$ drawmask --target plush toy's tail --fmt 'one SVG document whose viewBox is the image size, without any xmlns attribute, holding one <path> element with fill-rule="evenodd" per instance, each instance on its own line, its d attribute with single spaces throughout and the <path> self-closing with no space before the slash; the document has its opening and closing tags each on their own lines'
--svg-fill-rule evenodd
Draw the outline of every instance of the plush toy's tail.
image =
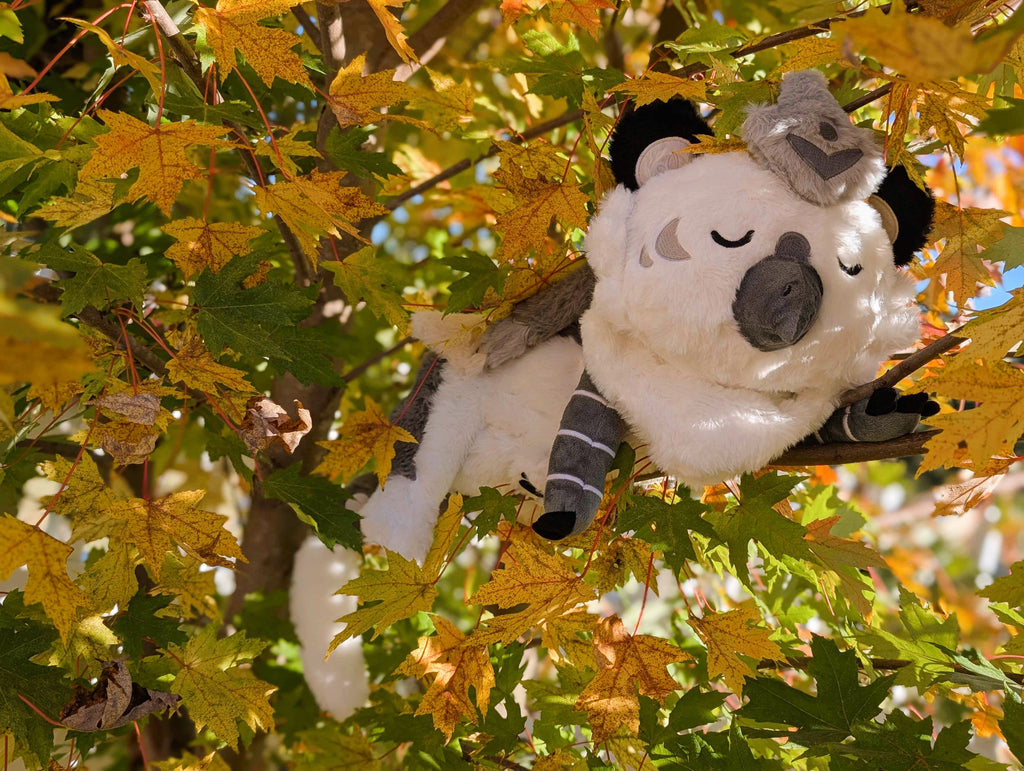
<svg viewBox="0 0 1024 771">
<path fill-rule="evenodd" d="M 290 612 L 301 647 L 301 656 L 305 676 L 319 707 L 341 721 L 363 706 L 369 693 L 368 678 L 363 654 L 361 637 L 345 640 L 325 661 L 324 657 L 331 640 L 344 627 L 334 619 L 356 610 L 356 597 L 333 594 L 336 590 L 359 574 L 361 556 L 355 552 L 338 546 L 332 552 L 313 536 L 302 545 L 295 557 L 290 599 Z"/>
</svg>

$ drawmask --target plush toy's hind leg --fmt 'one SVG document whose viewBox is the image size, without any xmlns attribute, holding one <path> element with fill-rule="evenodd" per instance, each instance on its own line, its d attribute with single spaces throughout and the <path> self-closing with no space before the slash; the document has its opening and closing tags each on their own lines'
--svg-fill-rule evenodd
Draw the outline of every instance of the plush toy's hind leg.
<svg viewBox="0 0 1024 771">
<path fill-rule="evenodd" d="M 913 432 L 922 418 L 930 417 L 939 411 L 938 404 L 928 399 L 927 395 L 922 393 L 901 396 L 895 388 L 883 388 L 875 391 L 871 396 L 853 404 L 835 411 L 821 428 L 809 437 L 809 441 L 821 443 L 834 442 L 870 442 L 885 441 Z"/>
<path fill-rule="evenodd" d="M 408 558 L 422 562 L 431 544 L 440 504 L 448 493 L 481 427 L 482 421 L 479 385 L 474 384 L 473 378 L 446 377 L 434 396 L 421 441 L 416 447 L 414 467 L 410 471 L 412 478 L 392 475 L 381 489 L 373 495 L 362 510 L 362 532 L 367 542 L 379 544 Z"/>
<path fill-rule="evenodd" d="M 340 722 L 365 704 L 369 689 L 361 636 L 346 640 L 325 661 L 324 656 L 331 641 L 343 627 L 336 619 L 356 609 L 356 597 L 333 594 L 336 590 L 359 574 L 361 555 L 339 546 L 331 552 L 316 537 L 307 539 L 295 556 L 290 601 L 290 612 L 301 646 L 301 656 L 305 677 L 320 708 L 330 713 Z"/>
</svg>

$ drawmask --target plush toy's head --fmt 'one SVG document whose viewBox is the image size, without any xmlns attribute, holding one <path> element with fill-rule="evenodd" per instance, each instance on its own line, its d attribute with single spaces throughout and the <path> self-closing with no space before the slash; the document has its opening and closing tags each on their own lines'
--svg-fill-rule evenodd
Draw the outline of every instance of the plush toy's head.
<svg viewBox="0 0 1024 771">
<path fill-rule="evenodd" d="M 612 166 L 620 185 L 607 196 L 591 225 L 586 245 L 589 260 L 599 280 L 591 310 L 668 361 L 683 360 L 727 386 L 786 392 L 870 379 L 879 360 L 913 340 L 917 330 L 912 283 L 896 269 L 922 244 L 930 219 L 931 198 L 904 177 L 887 180 L 900 206 L 890 207 L 873 192 L 886 193 L 885 170 L 872 131 L 854 127 L 827 90 L 821 74 L 809 71 L 785 78 L 778 104 L 752 107 L 743 131 L 749 151 L 701 155 L 678 152 L 709 130 L 688 102 L 657 103 L 637 110 L 622 119 L 611 144 Z"/>
</svg>

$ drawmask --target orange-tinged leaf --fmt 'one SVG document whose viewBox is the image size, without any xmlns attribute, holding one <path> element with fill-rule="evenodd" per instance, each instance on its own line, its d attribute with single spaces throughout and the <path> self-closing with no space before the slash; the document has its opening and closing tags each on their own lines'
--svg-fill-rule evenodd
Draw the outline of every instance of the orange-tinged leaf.
<svg viewBox="0 0 1024 771">
<path fill-rule="evenodd" d="M 90 601 L 84 592 L 72 583 L 67 573 L 66 562 L 72 551 L 71 547 L 35 527 L 8 515 L 2 515 L 0 519 L 0 581 L 6 581 L 17 568 L 27 566 L 28 577 L 25 587 L 25 602 L 40 604 L 57 629 L 63 641 L 67 641 L 78 619 L 80 608 L 90 608 Z"/>
<path fill-rule="evenodd" d="M 1009 352 L 1015 350 L 1024 339 L 1024 291 L 1017 289 L 1011 292 L 1011 298 L 1004 304 L 981 312 L 957 332 L 958 336 L 970 338 L 971 343 L 963 354 L 976 360 L 999 361 Z"/>
<path fill-rule="evenodd" d="M 669 674 L 666 668 L 669 664 L 688 660 L 692 658 L 669 641 L 648 635 L 630 635 L 618 615 L 601 620 L 595 629 L 593 641 L 598 668 L 597 674 L 581 693 L 576 708 L 586 711 L 593 731 L 592 740 L 597 745 L 612 736 L 623 726 L 634 736 L 639 732 L 639 702 L 638 693 L 654 699 L 663 704 L 667 696 L 679 689 L 679 685 Z"/>
<path fill-rule="evenodd" d="M 247 403 L 245 417 L 239 427 L 239 433 L 252 455 L 274 444 L 281 446 L 290 454 L 294 453 L 302 439 L 312 428 L 311 414 L 299 401 L 295 400 L 296 418 L 292 418 L 284 408 L 265 396 L 258 395 L 251 398 Z"/>
<path fill-rule="evenodd" d="M 12 110 L 29 105 L 46 102 L 59 101 L 60 97 L 45 93 L 35 93 L 23 95 L 15 95 L 4 73 L 0 71 L 0 109 Z"/>
<path fill-rule="evenodd" d="M 704 81 L 695 81 L 656 71 L 650 71 L 641 78 L 635 78 L 613 87 L 608 91 L 621 92 L 634 95 L 638 107 L 657 101 L 667 101 L 677 96 L 694 101 L 703 101 L 706 97 L 706 89 Z"/>
<path fill-rule="evenodd" d="M 643 583 L 648 580 L 651 567 L 652 550 L 646 542 L 638 538 L 626 538 L 619 536 L 603 548 L 598 556 L 592 560 L 590 571 L 597 579 L 597 591 L 602 595 L 625 583 L 631 574 L 638 582 Z M 649 585 L 652 591 L 657 595 L 657 586 L 655 581 L 651 581 Z"/>
<path fill-rule="evenodd" d="M 328 102 L 342 128 L 352 125 L 365 125 L 379 121 L 385 118 L 394 119 L 394 116 L 380 114 L 378 107 L 390 107 L 415 97 L 418 93 L 404 82 L 394 80 L 395 70 L 385 70 L 364 76 L 365 54 L 360 54 L 338 72 L 330 86 Z"/>
<path fill-rule="evenodd" d="M 495 677 L 487 646 L 468 645 L 466 636 L 444 617 L 433 616 L 436 636 L 420 638 L 417 649 L 411 653 L 397 671 L 415 677 L 434 676 L 416 712 L 417 716 L 430 712 L 436 729 L 443 731 L 448 741 L 460 719 L 476 723 L 476 712 L 469 697 L 469 687 L 475 688 L 477 709 L 486 714 L 491 689 L 495 686 Z"/>
<path fill-rule="evenodd" d="M 210 223 L 193 218 L 185 218 L 171 221 L 162 226 L 162 230 L 177 240 L 165 251 L 165 256 L 176 263 L 187 280 L 208 267 L 215 274 L 234 257 L 248 254 L 251 250 L 251 240 L 265 232 L 262 228 L 235 223 Z"/>
<path fill-rule="evenodd" d="M 783 73 L 815 68 L 836 62 L 841 58 L 841 39 L 831 37 L 811 36 L 785 45 L 781 49 L 784 55 L 784 60 L 778 69 L 778 73 Z"/>
<path fill-rule="evenodd" d="M 167 363 L 168 380 L 173 383 L 181 382 L 188 388 L 211 393 L 217 393 L 220 387 L 243 393 L 250 393 L 254 391 L 253 387 L 245 378 L 247 373 L 218 363 L 198 335 L 193 335 L 184 342 L 176 353 Z"/>
<path fill-rule="evenodd" d="M 841 518 L 837 515 L 808 523 L 804 538 L 817 560 L 836 575 L 844 597 L 866 618 L 871 614 L 871 602 L 863 594 L 867 587 L 859 570 L 868 567 L 887 568 L 886 560 L 862 542 L 833 536 L 830 531 Z"/>
<path fill-rule="evenodd" d="M 405 62 L 410 63 L 418 61 L 415 51 L 407 44 L 407 37 L 399 17 L 390 11 L 388 7 L 395 7 L 402 8 L 405 4 L 405 0 L 367 0 L 367 2 L 382 24 L 389 42 L 394 49 Z"/>
<path fill-rule="evenodd" d="M 425 127 L 438 132 L 457 130 L 470 122 L 473 117 L 476 95 L 476 91 L 469 77 L 461 83 L 456 82 L 452 77 L 428 69 L 432 88 L 417 90 L 410 106 L 426 111 L 428 120 Z"/>
<path fill-rule="evenodd" d="M 74 228 L 88 223 L 110 212 L 114 207 L 115 184 L 104 180 L 80 178 L 72 196 L 53 198 L 45 205 L 35 212 L 38 217 L 51 221 L 59 227 Z"/>
<path fill-rule="evenodd" d="M 537 537 L 527 528 L 510 529 L 503 522 L 499 528 L 499 534 L 509 534 L 509 545 L 503 556 L 501 567 L 493 572 L 490 581 L 477 589 L 468 602 L 472 604 L 485 605 L 493 604 L 505 609 L 526 603 L 525 609 L 495 617 L 486 622 L 486 627 L 473 634 L 473 640 L 483 643 L 499 642 L 508 643 L 530 628 L 546 620 L 554 619 L 595 598 L 595 592 L 573 570 L 570 563 L 560 555 L 549 553 L 539 546 Z"/>
<path fill-rule="evenodd" d="M 426 557 L 424 561 L 424 572 L 426 576 L 438 577 L 441 573 L 446 560 L 449 556 L 449 551 L 454 546 L 462 520 L 463 495 L 454 493 L 449 496 L 445 510 L 440 516 L 435 527 L 434 539 Z"/>
<path fill-rule="evenodd" d="M 989 497 L 1003 479 L 1009 467 L 1016 459 L 1008 458 L 996 461 L 983 470 L 975 473 L 971 478 L 965 481 L 944 486 L 933 491 L 937 503 L 933 516 L 962 515 Z"/>
<path fill-rule="evenodd" d="M 344 641 L 373 629 L 373 640 L 388 627 L 419 612 L 430 611 L 437 594 L 434 578 L 424 573 L 417 563 L 387 550 L 388 566 L 386 570 L 364 570 L 361 575 L 345 584 L 338 592 L 358 597 L 361 607 L 337 620 L 347 625 L 333 640 L 328 649 L 328 654 Z"/>
<path fill-rule="evenodd" d="M 131 465 L 144 463 L 156 447 L 156 443 L 162 432 L 160 428 L 149 426 L 126 419 L 119 418 L 97 424 L 93 429 L 89 437 L 90 442 L 112 456 L 118 465 Z"/>
<path fill-rule="evenodd" d="M 496 227 L 503 233 L 502 256 L 506 259 L 525 256 L 533 252 L 545 250 L 551 219 L 557 219 L 566 226 L 585 228 L 587 217 L 586 206 L 590 199 L 577 184 L 548 182 L 522 178 L 510 189 L 517 201 L 515 207 L 499 215 Z"/>
<path fill-rule="evenodd" d="M 700 619 L 691 617 L 687 622 L 706 645 L 708 652 L 707 664 L 709 678 L 722 674 L 728 687 L 737 695 L 741 694 L 745 677 L 756 677 L 756 671 L 740 658 L 740 653 L 758 661 L 763 658 L 782 659 L 783 653 L 779 646 L 768 638 L 772 631 L 760 625 L 761 615 L 753 601 L 749 601 L 726 613 L 707 613 Z"/>
<path fill-rule="evenodd" d="M 553 22 L 563 22 L 586 30 L 594 39 L 598 39 L 601 23 L 600 10 L 612 10 L 617 6 L 609 0 L 549 0 L 546 4 Z"/>
<path fill-rule="evenodd" d="M 221 0 L 214 9 L 198 5 L 195 11 L 194 22 L 205 29 L 207 43 L 213 51 L 221 82 L 236 68 L 236 52 L 240 53 L 267 86 L 272 86 L 275 76 L 290 82 L 313 87 L 301 58 L 291 49 L 302 41 L 300 37 L 286 30 L 261 26 L 258 22 L 262 19 L 282 14 L 298 3 L 293 0 L 243 0 L 236 2 Z"/>
<path fill-rule="evenodd" d="M 108 32 L 92 23 L 74 18 L 61 18 L 60 20 L 73 24 L 96 35 L 107 49 L 115 66 L 128 66 L 140 73 L 148 82 L 154 93 L 161 93 L 163 89 L 159 65 L 144 57 L 127 50 L 112 39 Z"/>
<path fill-rule="evenodd" d="M 328 450 L 328 454 L 314 472 L 327 476 L 333 480 L 340 475 L 345 483 L 353 477 L 373 458 L 378 479 L 383 488 L 390 470 L 392 461 L 395 455 L 394 444 L 399 441 L 416 443 L 415 437 L 400 427 L 392 424 L 383 414 L 380 407 L 371 398 L 366 397 L 364 410 L 351 414 L 340 430 L 338 439 L 317 443 Z"/>
<path fill-rule="evenodd" d="M 268 699 L 277 687 L 257 679 L 250 669 L 239 665 L 249 662 L 266 647 L 267 642 L 247 640 L 243 632 L 218 639 L 218 624 L 209 624 L 182 647 L 171 645 L 167 651 L 181 666 L 170 689 L 182 697 L 182 702 L 199 731 L 207 728 L 233 748 L 237 748 L 239 736 L 237 720 L 242 719 L 252 731 L 271 729 L 274 724 L 274 713 Z"/>
<path fill-rule="evenodd" d="M 225 128 L 199 124 L 191 120 L 180 122 L 163 122 L 153 127 L 124 113 L 117 113 L 100 109 L 97 114 L 111 130 L 94 138 L 97 148 L 79 174 L 84 179 L 117 177 L 135 167 L 139 167 L 139 175 L 128 194 L 132 201 L 145 197 L 154 201 L 168 217 L 171 207 L 185 180 L 202 178 L 203 172 L 190 159 L 186 151 L 191 145 L 217 146 L 229 144 L 219 138 L 226 132 Z"/>
</svg>

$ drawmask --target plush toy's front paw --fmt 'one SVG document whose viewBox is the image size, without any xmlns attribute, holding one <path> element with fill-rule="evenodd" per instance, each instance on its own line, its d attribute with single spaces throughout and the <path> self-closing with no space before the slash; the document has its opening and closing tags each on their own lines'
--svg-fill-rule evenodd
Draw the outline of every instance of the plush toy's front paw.
<svg viewBox="0 0 1024 771">
<path fill-rule="evenodd" d="M 923 393 L 902 395 L 894 388 L 877 389 L 870 397 L 836 411 L 814 436 L 822 442 L 845 442 L 886 441 L 913 432 L 922 418 L 930 417 L 939 411 L 939 405 Z"/>
</svg>

